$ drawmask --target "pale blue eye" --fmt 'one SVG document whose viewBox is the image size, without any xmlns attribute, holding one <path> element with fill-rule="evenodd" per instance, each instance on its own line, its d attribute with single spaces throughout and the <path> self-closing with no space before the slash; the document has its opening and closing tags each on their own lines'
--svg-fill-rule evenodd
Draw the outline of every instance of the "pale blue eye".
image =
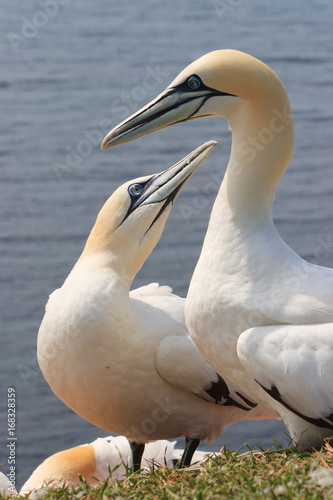
<svg viewBox="0 0 333 500">
<path fill-rule="evenodd" d="M 190 88 L 194 90 L 199 88 L 201 86 L 201 82 L 199 78 L 195 76 L 190 76 L 187 82 L 187 83 Z"/>
<path fill-rule="evenodd" d="M 137 197 L 141 195 L 144 188 L 143 187 L 141 184 L 133 184 L 129 186 L 128 190 L 130 194 L 131 195 Z"/>
</svg>

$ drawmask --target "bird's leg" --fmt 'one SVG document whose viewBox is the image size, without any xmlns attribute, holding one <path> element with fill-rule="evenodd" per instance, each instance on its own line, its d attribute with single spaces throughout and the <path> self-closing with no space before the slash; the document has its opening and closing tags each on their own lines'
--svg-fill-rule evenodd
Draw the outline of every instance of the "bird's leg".
<svg viewBox="0 0 333 500">
<path fill-rule="evenodd" d="M 188 467 L 190 466 L 193 455 L 200 443 L 200 440 L 195 438 L 191 438 L 187 436 L 186 437 L 186 443 L 184 451 L 178 466 L 179 469 L 184 467 Z"/>
<path fill-rule="evenodd" d="M 131 468 L 132 472 L 137 472 L 141 467 L 141 462 L 143 454 L 145 448 L 145 444 L 138 443 L 134 441 L 130 441 L 130 446 L 132 454 L 131 459 Z"/>
</svg>

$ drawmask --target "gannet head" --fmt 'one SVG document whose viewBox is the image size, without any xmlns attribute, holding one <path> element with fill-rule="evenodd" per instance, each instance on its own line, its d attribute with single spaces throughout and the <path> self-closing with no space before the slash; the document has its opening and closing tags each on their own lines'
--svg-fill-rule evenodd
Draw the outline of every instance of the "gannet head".
<svg viewBox="0 0 333 500">
<path fill-rule="evenodd" d="M 208 156 L 217 143 L 213 141 L 209 141 L 197 148 L 176 164 L 161 173 L 139 178 L 126 183 L 119 187 L 105 203 L 99 214 L 85 246 L 81 259 L 93 254 L 101 253 L 110 257 L 109 261 L 115 266 L 121 267 L 123 272 L 129 276 L 134 277 L 160 239 L 165 223 L 174 201 L 185 184 Z"/>
<path fill-rule="evenodd" d="M 195 119 L 217 116 L 222 116 L 228 119 L 230 124 L 239 106 L 250 105 L 257 108 L 274 107 L 279 108 L 284 99 L 288 102 L 287 96 L 282 84 L 276 75 L 267 65 L 255 58 L 245 53 L 234 50 L 217 50 L 201 57 L 185 68 L 161 94 L 147 105 L 114 128 L 107 134 L 102 143 L 102 149 L 107 149 L 113 146 L 130 141 L 144 135 L 177 123 Z"/>
<path fill-rule="evenodd" d="M 92 484 L 97 483 L 94 479 L 96 472 L 97 455 L 92 442 L 91 444 L 79 446 L 58 452 L 45 459 L 33 472 L 27 481 L 25 482 L 20 491 L 20 496 L 25 496 L 33 491 L 46 486 L 53 487 L 72 484 L 74 486 L 79 483 L 79 475 Z"/>
</svg>

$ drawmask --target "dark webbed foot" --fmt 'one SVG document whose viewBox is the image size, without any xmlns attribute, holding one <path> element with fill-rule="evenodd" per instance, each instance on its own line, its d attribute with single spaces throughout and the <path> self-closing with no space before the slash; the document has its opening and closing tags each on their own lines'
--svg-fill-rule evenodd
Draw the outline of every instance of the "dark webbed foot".
<svg viewBox="0 0 333 500">
<path fill-rule="evenodd" d="M 195 438 L 191 438 L 187 436 L 186 437 L 186 443 L 184 452 L 178 466 L 179 469 L 184 467 L 188 467 L 191 465 L 191 461 L 194 454 L 196 450 L 200 443 L 200 440 Z"/>
<path fill-rule="evenodd" d="M 133 441 L 130 441 L 130 445 L 132 454 L 131 461 L 131 468 L 132 472 L 137 472 L 141 467 L 141 462 L 145 447 L 145 444 L 138 443 Z"/>
</svg>

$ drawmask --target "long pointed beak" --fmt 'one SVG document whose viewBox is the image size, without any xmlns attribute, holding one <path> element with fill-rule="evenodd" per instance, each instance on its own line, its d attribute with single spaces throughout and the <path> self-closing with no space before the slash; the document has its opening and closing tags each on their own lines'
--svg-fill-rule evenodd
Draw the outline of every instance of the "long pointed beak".
<svg viewBox="0 0 333 500">
<path fill-rule="evenodd" d="M 106 135 L 102 142 L 101 149 L 104 150 L 120 144 L 125 143 L 152 132 L 172 125 L 177 123 L 191 119 L 212 94 L 212 92 L 206 90 L 200 91 L 183 93 L 178 88 L 168 88 L 152 101 L 148 104 L 115 127 Z"/>
<path fill-rule="evenodd" d="M 170 168 L 155 176 L 148 188 L 132 207 L 134 209 L 139 206 L 142 205 L 167 201 L 167 203 L 173 202 L 185 184 L 207 158 L 218 142 L 212 140 L 205 143 L 198 147 L 184 158 Z"/>
<path fill-rule="evenodd" d="M 168 169 L 158 174 L 153 175 L 149 181 L 148 186 L 145 190 L 130 207 L 120 225 L 129 217 L 131 213 L 141 206 L 150 204 L 161 203 L 161 207 L 147 231 L 148 231 L 160 216 L 168 205 L 174 202 L 184 185 L 201 165 L 206 159 L 217 144 L 216 141 L 211 140 L 201 145 L 177 163 Z"/>
</svg>

